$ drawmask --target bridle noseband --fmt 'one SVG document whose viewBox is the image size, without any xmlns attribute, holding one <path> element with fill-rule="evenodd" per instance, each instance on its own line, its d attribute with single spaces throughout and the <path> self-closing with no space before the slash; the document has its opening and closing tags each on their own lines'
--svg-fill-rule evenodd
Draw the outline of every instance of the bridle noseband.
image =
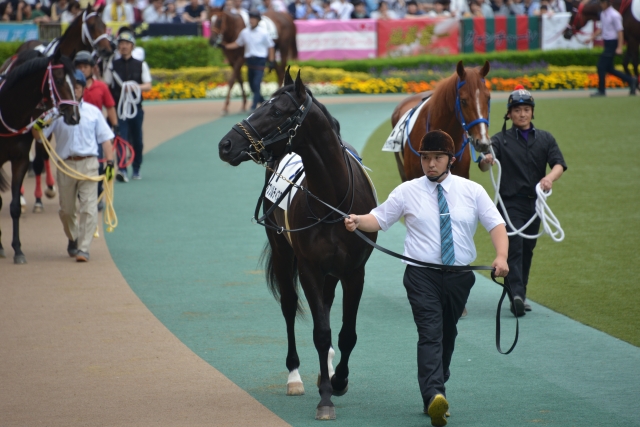
<svg viewBox="0 0 640 427">
<path fill-rule="evenodd" d="M 460 81 L 458 77 L 456 88 L 455 113 L 464 131 L 463 134 L 463 143 L 460 150 L 454 156 L 459 159 L 462 155 L 470 139 L 469 130 L 476 125 L 483 123 L 489 128 L 489 119 L 482 116 L 482 115 L 477 119 L 467 124 L 462 111 L 459 92 L 461 87 L 465 85 L 467 81 Z M 490 117 L 490 100 L 488 103 L 488 114 Z M 484 84 L 486 80 L 481 79 L 482 83 Z"/>
<path fill-rule="evenodd" d="M 296 111 L 274 130 L 265 137 L 262 136 L 249 121 L 250 116 L 233 126 L 232 129 L 237 132 L 251 144 L 253 151 L 247 153 L 255 163 L 264 163 L 274 160 L 274 155 L 269 147 L 277 142 L 289 138 L 283 154 L 292 152 L 292 140 L 296 135 L 297 130 L 305 119 L 310 109 L 312 101 L 312 96 L 308 92 L 304 104 L 300 105 L 289 91 L 284 92 L 292 101 L 297 108 Z M 256 137 L 252 137 L 252 132 Z"/>
<path fill-rule="evenodd" d="M 81 39 L 84 44 L 89 45 L 96 51 L 96 46 L 101 40 L 109 37 L 106 32 L 102 34 L 95 39 L 93 39 L 90 32 L 87 24 L 87 20 L 94 16 L 98 18 L 98 13 L 94 11 L 88 14 L 84 10 L 82 18 L 82 34 Z"/>
</svg>

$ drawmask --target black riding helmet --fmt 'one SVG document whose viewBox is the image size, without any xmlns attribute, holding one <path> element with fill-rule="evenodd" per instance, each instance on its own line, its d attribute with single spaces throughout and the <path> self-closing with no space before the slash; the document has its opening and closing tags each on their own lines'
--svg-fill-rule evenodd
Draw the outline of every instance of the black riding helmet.
<svg viewBox="0 0 640 427">
<path fill-rule="evenodd" d="M 509 96 L 507 104 L 507 112 L 504 117 L 504 122 L 502 130 L 502 134 L 506 133 L 506 123 L 509 119 L 508 115 L 513 107 L 523 105 L 527 105 L 531 106 L 532 110 L 535 108 L 535 102 L 532 94 L 521 85 L 517 85 L 515 89 Z M 533 114 L 532 117 L 533 120 Z"/>
<path fill-rule="evenodd" d="M 90 52 L 86 51 L 79 51 L 75 56 L 73 61 L 74 65 L 81 64 L 87 64 L 91 66 L 95 66 L 95 61 L 92 54 Z"/>
</svg>

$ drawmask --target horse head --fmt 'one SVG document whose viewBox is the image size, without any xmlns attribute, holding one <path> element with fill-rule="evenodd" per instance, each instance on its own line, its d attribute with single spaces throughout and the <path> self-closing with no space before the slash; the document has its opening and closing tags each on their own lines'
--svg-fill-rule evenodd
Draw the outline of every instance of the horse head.
<svg viewBox="0 0 640 427">
<path fill-rule="evenodd" d="M 308 94 L 298 72 L 297 77 L 292 85 L 284 86 L 274 93 L 271 99 L 264 103 L 245 119 L 235 125 L 222 139 L 219 144 L 219 158 L 235 167 L 246 160 L 253 160 L 259 163 L 271 162 L 296 149 L 294 138 L 297 130 L 311 108 L 313 101 L 312 96 Z"/>
<path fill-rule="evenodd" d="M 69 125 L 75 125 L 79 123 L 80 117 L 78 102 L 75 95 L 75 69 L 70 59 L 57 53 L 50 61 L 49 93 L 47 94 L 45 88 L 43 91 L 45 107 L 49 109 L 56 107 L 62 115 L 65 123 Z"/>
<path fill-rule="evenodd" d="M 63 54 L 71 58 L 73 58 L 78 51 L 85 50 L 91 51 L 95 50 L 101 57 L 106 58 L 112 55 L 114 51 L 112 44 L 107 33 L 107 27 L 101 17 L 104 5 L 94 11 L 90 4 L 88 8 L 76 17 L 60 40 L 60 48 Z"/>
<path fill-rule="evenodd" d="M 210 13 L 211 26 L 210 27 L 210 35 L 209 42 L 211 46 L 215 47 L 219 47 L 222 43 L 227 26 L 227 14 L 220 8 L 211 8 Z"/>
<path fill-rule="evenodd" d="M 599 19 L 601 9 L 598 0 L 588 0 L 584 1 L 578 0 L 572 0 L 568 2 L 571 6 L 571 16 L 568 24 L 563 33 L 563 37 L 568 40 L 572 38 L 577 33 L 586 25 L 588 21 L 593 20 L 595 21 Z"/>
<path fill-rule="evenodd" d="M 465 69 L 462 61 L 459 61 L 456 68 L 457 78 L 455 113 L 464 130 L 464 134 L 468 136 L 469 140 L 477 151 L 482 152 L 487 152 L 491 143 L 488 133 L 489 107 L 490 99 L 490 92 L 485 83 L 485 78 L 490 70 L 490 65 L 488 61 L 481 67 L 471 68 Z"/>
</svg>

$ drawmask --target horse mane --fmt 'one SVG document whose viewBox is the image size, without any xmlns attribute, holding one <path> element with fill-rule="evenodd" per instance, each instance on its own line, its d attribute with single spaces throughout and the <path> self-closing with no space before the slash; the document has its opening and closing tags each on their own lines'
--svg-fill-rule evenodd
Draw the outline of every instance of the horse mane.
<svg viewBox="0 0 640 427">
<path fill-rule="evenodd" d="M 14 69 L 9 72 L 3 87 L 10 88 L 23 78 L 32 74 L 45 71 L 48 65 L 54 59 L 36 51 L 25 51 L 18 55 L 17 61 L 26 61 Z M 64 56 L 59 57 L 60 63 L 64 65 L 65 74 L 73 75 L 74 69 L 72 62 Z"/>
<path fill-rule="evenodd" d="M 312 98 L 313 103 L 320 109 L 325 116 L 329 122 L 332 128 L 338 137 L 341 140 L 340 125 L 339 121 L 332 116 L 324 105 L 317 100 L 313 95 L 312 91 L 305 87 L 307 92 Z M 284 86 L 277 90 L 272 96 L 276 96 L 286 92 L 294 89 L 294 85 L 293 84 Z"/>
<path fill-rule="evenodd" d="M 443 107 L 429 110 L 431 114 L 431 120 L 436 121 L 439 117 L 450 115 L 455 109 L 457 86 L 459 79 L 457 72 L 454 72 L 453 74 L 439 83 L 434 90 L 431 102 Z M 465 85 L 469 93 L 475 93 L 476 90 L 480 88 L 479 84 L 483 80 L 479 78 L 469 78 L 471 73 L 478 73 L 478 69 L 474 68 L 465 68 L 466 75 L 464 81 L 466 82 Z"/>
</svg>

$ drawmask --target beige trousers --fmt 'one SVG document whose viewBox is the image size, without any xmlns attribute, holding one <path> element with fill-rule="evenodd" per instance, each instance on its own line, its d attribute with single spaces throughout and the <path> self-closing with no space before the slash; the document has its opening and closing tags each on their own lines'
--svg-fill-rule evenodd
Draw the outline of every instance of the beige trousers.
<svg viewBox="0 0 640 427">
<path fill-rule="evenodd" d="M 69 240 L 78 240 L 78 250 L 89 253 L 89 248 L 98 223 L 97 196 L 97 182 L 76 180 L 65 175 L 58 169 L 57 175 L 60 205 L 59 215 L 66 235 Z M 98 169 L 99 165 L 97 157 L 90 157 L 85 159 L 65 161 L 71 168 L 87 176 L 98 176 Z"/>
</svg>

